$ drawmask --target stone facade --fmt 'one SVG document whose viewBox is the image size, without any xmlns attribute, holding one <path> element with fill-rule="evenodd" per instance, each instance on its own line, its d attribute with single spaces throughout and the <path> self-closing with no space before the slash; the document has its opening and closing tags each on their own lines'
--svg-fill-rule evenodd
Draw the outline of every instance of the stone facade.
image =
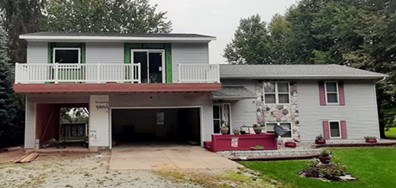
<svg viewBox="0 0 396 188">
<path fill-rule="evenodd" d="M 257 122 L 262 125 L 266 123 L 274 122 L 278 122 L 282 123 L 283 122 L 291 124 L 292 138 L 290 139 L 282 139 L 285 140 L 291 140 L 299 142 L 300 140 L 300 131 L 298 101 L 297 82 L 290 82 L 290 90 L 289 88 L 290 96 L 290 104 L 280 104 L 282 105 L 274 104 L 264 104 L 263 93 L 264 93 L 263 86 L 263 82 L 256 82 L 256 104 Z"/>
</svg>

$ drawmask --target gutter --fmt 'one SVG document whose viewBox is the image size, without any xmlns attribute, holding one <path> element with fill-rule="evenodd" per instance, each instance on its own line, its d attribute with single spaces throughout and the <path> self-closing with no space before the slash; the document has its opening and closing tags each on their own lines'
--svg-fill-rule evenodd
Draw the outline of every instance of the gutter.
<svg viewBox="0 0 396 188">
<path fill-rule="evenodd" d="M 375 84 L 377 84 L 384 81 L 388 76 L 384 76 L 383 78 L 378 81 L 375 82 Z"/>
</svg>

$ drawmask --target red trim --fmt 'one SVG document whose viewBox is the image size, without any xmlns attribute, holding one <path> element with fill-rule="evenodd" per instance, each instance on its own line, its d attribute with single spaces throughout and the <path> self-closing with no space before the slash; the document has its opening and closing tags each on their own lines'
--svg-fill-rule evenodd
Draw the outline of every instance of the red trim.
<svg viewBox="0 0 396 188">
<path fill-rule="evenodd" d="M 322 123 L 323 129 L 323 133 L 324 137 L 326 140 L 330 139 L 329 125 L 329 121 L 325 120 L 327 121 L 323 121 Z"/>
<path fill-rule="evenodd" d="M 326 105 L 325 90 L 324 83 L 325 82 L 321 81 L 319 83 L 319 91 L 320 105 L 322 106 Z"/>
<path fill-rule="evenodd" d="M 166 84 L 120 84 L 116 83 L 98 84 L 69 84 L 63 83 L 65 84 L 14 84 L 13 87 L 14 91 L 18 93 L 130 93 L 153 92 L 210 92 L 217 91 L 221 89 L 221 84 L 217 83 L 188 83 Z"/>
<path fill-rule="evenodd" d="M 347 121 L 343 120 L 341 122 L 340 120 L 341 128 L 341 138 L 343 139 L 347 139 L 347 133 L 346 122 Z"/>
<path fill-rule="evenodd" d="M 339 104 L 341 105 L 345 105 L 344 86 L 343 82 L 339 81 L 338 83 L 339 99 Z"/>
</svg>

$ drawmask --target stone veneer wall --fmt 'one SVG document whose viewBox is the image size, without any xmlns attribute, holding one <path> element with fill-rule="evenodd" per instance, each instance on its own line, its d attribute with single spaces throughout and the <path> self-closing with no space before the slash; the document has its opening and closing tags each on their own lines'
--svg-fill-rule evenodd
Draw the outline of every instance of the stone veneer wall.
<svg viewBox="0 0 396 188">
<path fill-rule="evenodd" d="M 288 140 L 300 141 L 300 135 L 299 114 L 298 103 L 297 82 L 290 82 L 290 104 L 283 105 L 271 104 L 264 104 L 263 99 L 263 82 L 260 81 L 256 83 L 256 102 L 257 122 L 262 125 L 266 123 L 273 122 L 284 122 L 291 123 L 292 135 L 292 139 Z"/>
</svg>

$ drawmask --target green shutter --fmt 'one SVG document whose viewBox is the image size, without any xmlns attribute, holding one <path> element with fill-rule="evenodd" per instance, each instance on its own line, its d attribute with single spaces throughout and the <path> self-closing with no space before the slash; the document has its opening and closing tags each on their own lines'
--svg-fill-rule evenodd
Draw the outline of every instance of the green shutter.
<svg viewBox="0 0 396 188">
<path fill-rule="evenodd" d="M 171 44 L 166 44 L 165 47 L 165 53 L 166 69 L 166 83 L 172 83 L 172 59 Z"/>
</svg>

